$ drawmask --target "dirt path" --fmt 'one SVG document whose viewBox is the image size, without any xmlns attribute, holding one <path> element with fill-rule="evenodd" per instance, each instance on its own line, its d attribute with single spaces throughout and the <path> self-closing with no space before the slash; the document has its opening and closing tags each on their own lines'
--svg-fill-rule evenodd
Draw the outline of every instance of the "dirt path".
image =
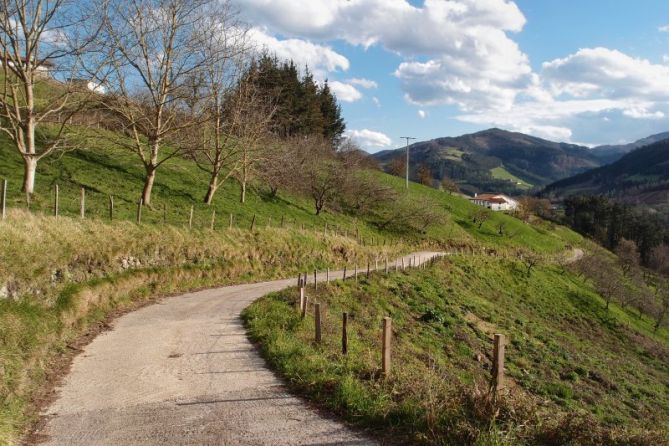
<svg viewBox="0 0 669 446">
<path fill-rule="evenodd" d="M 176 296 L 116 319 L 113 329 L 100 335 L 74 360 L 71 371 L 59 391 L 59 397 L 45 412 L 46 421 L 38 435 L 49 445 L 291 445 L 367 445 L 375 442 L 311 408 L 300 399 L 289 394 L 279 379 L 273 374 L 248 340 L 240 318 L 241 311 L 254 300 L 268 293 L 295 285 L 296 279 L 232 286 Z M 414 256 L 426 260 L 437 253 L 421 252 L 404 257 L 406 265 Z M 341 278 L 342 272 L 331 273 L 331 278 Z M 326 280 L 322 273 L 318 280 Z"/>
</svg>

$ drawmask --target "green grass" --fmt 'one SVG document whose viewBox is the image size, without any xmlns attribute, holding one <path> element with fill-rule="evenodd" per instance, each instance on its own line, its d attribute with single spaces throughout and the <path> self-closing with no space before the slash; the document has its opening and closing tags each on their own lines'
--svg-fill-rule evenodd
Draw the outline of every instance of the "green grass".
<svg viewBox="0 0 669 446">
<path fill-rule="evenodd" d="M 41 217 L 13 209 L 7 219 L 0 222 L 0 286 L 12 299 L 0 299 L 0 444 L 17 444 L 22 432 L 36 417 L 33 399 L 39 392 L 55 358 L 67 350 L 66 346 L 95 323 L 106 318 L 111 312 L 128 308 L 149 298 L 200 288 L 295 276 L 298 272 L 339 268 L 351 263 L 364 264 L 379 255 L 393 257 L 409 248 L 405 245 L 364 246 L 352 238 L 331 234 L 325 235 L 320 231 L 271 228 L 220 230 L 191 230 L 159 225 L 137 225 L 123 220 L 110 224 L 93 219 L 83 220 L 67 217 Z"/>
<path fill-rule="evenodd" d="M 330 211 L 316 216 L 310 199 L 283 191 L 271 198 L 260 184 L 253 184 L 245 204 L 239 204 L 239 186 L 231 180 L 222 185 L 210 207 L 202 203 L 208 178 L 193 162 L 177 157 L 159 168 L 154 189 L 152 206 L 143 208 L 142 226 L 134 223 L 137 203 L 142 188 L 144 171 L 136 156 L 75 127 L 73 139 L 83 147 L 40 160 L 37 170 L 36 192 L 28 206 L 20 189 L 23 170 L 21 159 L 4 135 L 0 135 L 0 178 L 8 179 L 9 218 L 0 224 L 0 289 L 6 289 L 13 299 L 0 301 L 0 443 L 14 444 L 35 416 L 32 398 L 40 390 L 53 359 L 64 352 L 68 343 L 113 311 L 130 307 L 150 297 L 202 287 L 289 276 L 300 270 L 341 266 L 352 261 L 361 264 L 377 255 L 390 257 L 418 248 L 487 247 L 506 254 L 518 249 L 549 253 L 563 252 L 565 246 L 583 244 L 582 238 L 567 229 L 539 221 L 528 225 L 509 215 L 497 213 L 480 229 L 472 224 L 469 215 L 476 207 L 463 198 L 412 183 L 409 192 L 411 199 L 426 201 L 439 211 L 439 219 L 423 234 L 379 230 L 368 217 Z M 405 194 L 403 180 L 378 172 L 379 180 Z M 87 219 L 78 220 L 80 187 L 86 188 Z M 60 218 L 51 217 L 54 185 L 60 188 Z M 108 196 L 114 196 L 115 207 L 114 222 L 108 221 Z M 324 225 L 339 229 L 339 235 L 323 234 Z M 187 229 L 191 205 L 194 209 L 193 229 Z M 209 229 L 214 209 L 217 220 L 213 231 Z M 232 213 L 235 229 L 227 229 Z M 359 404 L 370 404 L 363 393 Z M 248 230 L 255 215 L 256 230 Z M 356 389 L 360 384 L 353 380 L 347 382 Z M 352 235 L 359 230 L 362 243 Z M 48 137 L 49 129 L 44 129 L 41 138 Z M 276 227 L 283 218 L 284 228 Z"/>
<path fill-rule="evenodd" d="M 665 328 L 653 335 L 652 321 L 632 315 L 615 306 L 607 313 L 602 299 L 582 280 L 552 264 L 541 265 L 528 277 L 519 262 L 479 256 L 457 256 L 443 260 L 428 270 L 375 275 L 359 284 L 338 282 L 310 294 L 310 301 L 320 302 L 326 309 L 323 345 L 313 345 L 313 316 L 301 320 L 294 309 L 295 289 L 277 293 L 259 300 L 245 311 L 244 317 L 252 337 L 259 342 L 266 358 L 288 381 L 291 387 L 349 420 L 411 443 L 449 444 L 669 444 L 669 333 Z M 481 389 L 486 388 L 491 360 L 493 333 L 503 333 L 508 337 L 506 370 L 514 385 L 498 405 L 499 414 L 492 424 Z M 387 380 L 379 377 L 381 320 L 385 315 L 393 319 L 393 373 Z M 351 313 L 349 355 L 340 354 L 341 312 Z M 584 424 L 576 429 L 569 429 L 575 415 Z"/>
<path fill-rule="evenodd" d="M 498 179 L 508 180 L 512 182 L 516 187 L 522 190 L 527 190 L 532 189 L 533 185 L 523 180 L 512 174 L 502 166 L 498 166 L 490 170 L 492 177 Z"/>
<path fill-rule="evenodd" d="M 563 251 L 566 245 L 578 245 L 583 243 L 583 238 L 568 228 L 537 219 L 531 223 L 525 223 L 511 215 L 501 212 L 493 212 L 490 219 L 480 229 L 471 222 L 470 213 L 479 208 L 471 203 L 467 199 L 415 183 L 410 183 L 409 193 L 415 197 L 424 197 L 432 201 L 442 209 L 447 218 L 443 224 L 432 226 L 428 229 L 427 237 L 431 239 L 450 242 L 456 245 L 467 244 L 477 246 L 485 246 L 502 250 L 507 249 L 528 249 L 544 253 L 555 253 Z M 382 181 L 400 191 L 404 191 L 404 181 L 400 178 L 383 174 L 379 174 Z M 503 227 L 503 235 L 499 234 L 499 226 Z"/>
</svg>

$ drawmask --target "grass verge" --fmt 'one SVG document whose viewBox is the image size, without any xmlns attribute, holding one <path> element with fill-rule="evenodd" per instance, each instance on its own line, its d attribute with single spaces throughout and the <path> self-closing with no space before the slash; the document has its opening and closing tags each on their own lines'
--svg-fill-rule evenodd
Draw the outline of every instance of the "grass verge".
<svg viewBox="0 0 669 446">
<path fill-rule="evenodd" d="M 356 424 L 374 429 L 400 443 L 445 445 L 449 444 L 650 445 L 669 444 L 669 335 L 665 329 L 653 335 L 651 321 L 637 318 L 617 308 L 607 312 L 600 297 L 584 281 L 555 265 L 543 264 L 529 275 L 518 261 L 478 256 L 453 256 L 426 270 L 373 275 L 357 284 L 350 281 L 333 283 L 311 294 L 310 299 L 325 308 L 322 344 L 315 345 L 312 313 L 303 321 L 295 311 L 295 289 L 264 296 L 242 314 L 252 338 L 259 343 L 263 354 L 295 390 Z M 508 337 L 506 370 L 511 385 L 493 405 L 487 394 L 493 333 L 504 333 Z M 393 318 L 393 372 L 387 379 L 380 376 L 380 342 L 382 317 Z M 341 312 L 350 313 L 348 355 L 341 354 Z"/>
<path fill-rule="evenodd" d="M 202 288 L 293 276 L 300 271 L 340 267 L 349 262 L 364 263 L 378 255 L 391 257 L 408 248 L 401 244 L 381 246 L 363 246 L 354 239 L 320 232 L 269 228 L 223 231 L 196 230 L 190 231 L 169 226 L 137 225 L 127 222 L 108 224 L 93 220 L 82 221 L 65 217 L 39 217 L 26 212 L 13 211 L 7 220 L 0 222 L 0 242 L 5 247 L 0 253 L 0 286 L 4 298 L 0 300 L 0 444 L 16 444 L 24 431 L 36 418 L 35 410 L 41 398 L 46 381 L 58 358 L 72 348 L 78 337 L 113 314 L 159 296 Z"/>
</svg>

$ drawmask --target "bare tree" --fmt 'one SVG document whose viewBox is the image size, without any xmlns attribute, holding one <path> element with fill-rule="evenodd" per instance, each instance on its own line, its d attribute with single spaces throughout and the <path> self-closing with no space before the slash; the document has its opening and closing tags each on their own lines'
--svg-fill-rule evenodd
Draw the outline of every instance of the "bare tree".
<svg viewBox="0 0 669 446">
<path fill-rule="evenodd" d="M 209 205 L 220 185 L 235 173 L 234 167 L 240 147 L 239 140 L 232 136 L 232 131 L 238 123 L 232 121 L 243 116 L 231 110 L 228 100 L 233 95 L 232 91 L 238 83 L 246 67 L 246 59 L 251 50 L 246 37 L 246 26 L 239 20 L 237 10 L 228 2 L 221 2 L 218 14 L 205 18 L 201 38 L 201 45 L 197 50 L 201 53 L 202 65 L 199 75 L 199 82 L 194 82 L 192 104 L 193 113 L 201 116 L 201 123 L 186 134 L 190 136 L 185 145 L 198 167 L 208 173 L 209 180 L 204 202 Z M 231 105 L 241 105 L 239 101 L 232 100 Z"/>
<path fill-rule="evenodd" d="M 543 259 L 542 256 L 532 251 L 528 251 L 524 252 L 519 252 L 518 257 L 526 268 L 526 276 L 530 277 L 533 269 L 542 262 Z"/>
<path fill-rule="evenodd" d="M 268 139 L 270 123 L 276 111 L 275 98 L 267 97 L 256 85 L 255 73 L 252 69 L 240 81 L 234 92 L 228 100 L 231 112 L 231 118 L 230 133 L 238 142 L 237 161 L 233 175 L 240 185 L 240 203 L 245 203 L 248 184 L 258 173 L 258 165 L 264 160 L 266 153 L 263 152 L 263 148 Z"/>
<path fill-rule="evenodd" d="M 316 215 L 319 215 L 326 205 L 333 203 L 337 197 L 341 186 L 347 175 L 347 169 L 336 156 L 335 148 L 324 138 L 316 135 L 303 138 L 298 147 L 298 188 L 311 197 L 313 201 Z"/>
<path fill-rule="evenodd" d="M 447 192 L 451 195 L 455 193 L 459 193 L 460 189 L 457 183 L 451 179 L 445 176 L 441 179 L 441 186 L 444 191 Z"/>
<path fill-rule="evenodd" d="M 299 137 L 285 139 L 276 137 L 267 142 L 264 148 L 264 153 L 263 162 L 258 165 L 258 175 L 263 185 L 267 186 L 270 197 L 275 198 L 280 188 L 291 189 L 299 189 L 299 181 L 296 176 L 297 172 L 295 168 L 298 157 L 296 147 L 301 142 Z"/>
<path fill-rule="evenodd" d="M 479 230 L 483 227 L 481 226 L 493 216 L 490 210 L 485 208 L 480 207 L 480 208 L 470 211 L 469 217 L 472 221 L 477 226 Z"/>
<path fill-rule="evenodd" d="M 666 316 L 669 312 L 669 284 L 666 279 L 665 279 L 655 284 L 655 292 L 656 298 L 659 304 L 659 307 L 656 312 L 654 328 L 655 333 L 661 326 L 664 321 Z"/>
<path fill-rule="evenodd" d="M 633 273 L 638 268 L 640 261 L 640 256 L 635 242 L 627 239 L 621 239 L 616 248 L 615 252 L 618 257 L 620 265 L 624 275 L 627 276 Z"/>
<path fill-rule="evenodd" d="M 70 82 L 59 82 L 48 77 L 58 72 L 63 80 L 86 75 L 80 62 L 97 33 L 104 14 L 104 7 L 93 15 L 86 6 L 74 1 L 62 0 L 0 0 L 0 61 L 2 77 L 0 92 L 0 131 L 7 134 L 24 161 L 23 191 L 31 195 L 34 191 L 35 175 L 38 161 L 64 146 L 66 141 L 64 136 L 67 120 L 83 106 L 92 91 L 82 91 Z M 37 143 L 36 132 L 38 128 L 56 120 L 60 117 L 45 142 Z M 37 99 L 35 89 L 40 84 L 59 84 L 54 88 L 48 88 Z"/>
<path fill-rule="evenodd" d="M 218 14 L 218 3 L 213 0 L 118 0 L 110 2 L 110 16 L 101 42 L 109 49 L 109 66 L 111 74 L 108 84 L 112 90 L 103 103 L 117 120 L 127 139 L 117 139 L 117 143 L 135 153 L 140 159 L 145 169 L 145 177 L 141 200 L 147 205 L 151 205 L 151 195 L 158 167 L 184 150 L 181 146 L 165 144 L 171 137 L 195 124 L 188 111 L 188 101 L 192 99 L 193 81 L 199 81 L 203 62 L 202 52 L 197 50 L 202 46 L 203 31 L 208 23 L 207 18 Z M 218 32 L 218 28 L 211 28 L 208 32 Z"/>
</svg>

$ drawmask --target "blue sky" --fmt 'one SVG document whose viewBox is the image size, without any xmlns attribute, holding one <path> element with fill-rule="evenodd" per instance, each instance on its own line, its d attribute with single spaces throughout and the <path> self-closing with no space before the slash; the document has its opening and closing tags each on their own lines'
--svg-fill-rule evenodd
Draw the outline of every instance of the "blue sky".
<svg viewBox="0 0 669 446">
<path fill-rule="evenodd" d="M 319 79 L 328 79 L 342 105 L 350 136 L 369 152 L 400 146 L 400 136 L 410 135 L 422 140 L 471 132 L 495 126 L 555 140 L 592 145 L 627 142 L 669 129 L 669 1 L 651 0 L 333 0 L 236 0 L 244 19 L 252 26 L 251 38 L 277 55 L 309 66 Z"/>
</svg>

